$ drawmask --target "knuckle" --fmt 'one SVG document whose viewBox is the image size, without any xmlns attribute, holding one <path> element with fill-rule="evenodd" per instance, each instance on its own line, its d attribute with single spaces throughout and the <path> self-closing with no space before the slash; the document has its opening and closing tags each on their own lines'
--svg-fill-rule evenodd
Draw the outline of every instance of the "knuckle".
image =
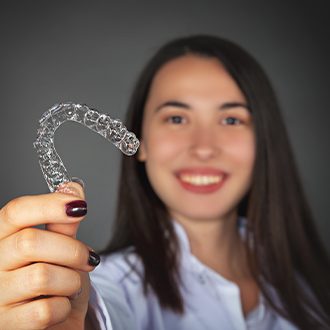
<svg viewBox="0 0 330 330">
<path fill-rule="evenodd" d="M 72 282 L 73 288 L 75 292 L 79 290 L 81 288 L 82 284 L 81 276 L 80 276 L 78 272 L 75 271 L 73 275 Z"/>
<path fill-rule="evenodd" d="M 39 328 L 46 328 L 52 325 L 52 320 L 54 319 L 54 315 L 55 311 L 53 310 L 51 302 L 47 299 L 42 299 L 38 301 L 38 304 L 36 304 L 31 312 L 32 323 L 38 327 Z"/>
<path fill-rule="evenodd" d="M 37 263 L 31 268 L 27 275 L 27 283 L 31 291 L 37 296 L 47 294 L 48 289 L 51 283 L 51 272 L 46 264 L 41 263 Z"/>
<path fill-rule="evenodd" d="M 26 257 L 30 257 L 34 255 L 38 248 L 39 242 L 39 235 L 38 231 L 32 228 L 26 228 L 17 233 L 16 240 L 16 245 L 15 247 L 17 252 L 21 255 Z"/>
<path fill-rule="evenodd" d="M 78 265 L 85 264 L 86 254 L 85 247 L 78 241 L 77 240 L 74 244 L 73 249 L 73 253 L 72 255 L 74 263 Z"/>
<path fill-rule="evenodd" d="M 71 310 L 71 304 L 68 298 L 63 297 L 59 298 L 58 297 L 56 302 L 50 299 L 43 299 L 39 300 L 37 306 L 35 306 L 33 314 L 33 324 L 37 326 L 38 329 L 48 329 L 49 327 L 62 322 L 66 319 L 69 314 Z"/>
<path fill-rule="evenodd" d="M 12 292 L 13 288 L 13 281 L 12 276 L 8 276 L 8 273 L 0 272 L 1 276 L 0 277 L 0 289 L 1 295 L 2 297 L 6 296 Z M 1 315 L 0 318 L 1 320 Z M 0 300 L 1 302 L 1 298 Z M 1 330 L 1 326 L 0 328 Z"/>
<path fill-rule="evenodd" d="M 17 226 L 17 215 L 20 211 L 21 207 L 20 208 L 21 201 L 23 197 L 17 197 L 17 198 L 10 200 L 1 210 L 2 215 L 4 220 L 5 221 L 11 225 Z"/>
</svg>

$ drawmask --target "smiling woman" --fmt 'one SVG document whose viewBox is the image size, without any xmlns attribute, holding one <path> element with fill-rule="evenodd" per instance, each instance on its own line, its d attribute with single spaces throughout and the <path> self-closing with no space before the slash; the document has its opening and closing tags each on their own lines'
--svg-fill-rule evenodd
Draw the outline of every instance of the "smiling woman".
<svg viewBox="0 0 330 330">
<path fill-rule="evenodd" d="M 123 158 L 117 214 L 112 240 L 103 254 L 101 266 L 91 275 L 96 296 L 106 308 L 94 307 L 99 319 L 110 320 L 119 329 L 218 329 L 221 323 L 225 329 L 322 329 L 330 326 L 329 315 L 330 298 L 326 283 L 329 276 L 329 259 L 316 231 L 298 176 L 287 135 L 276 99 L 268 79 L 256 61 L 238 46 L 229 41 L 210 36 L 195 36 L 176 40 L 167 44 L 158 51 L 143 70 L 132 97 L 127 118 L 127 127 L 136 133 L 142 144 L 136 157 Z"/>
<path fill-rule="evenodd" d="M 193 36 L 172 41 L 161 48 L 143 70 L 132 97 L 126 122 L 127 129 L 135 133 L 141 144 L 137 154 L 123 158 L 116 220 L 111 240 L 101 258 L 75 237 L 80 223 L 87 211 L 83 186 L 71 181 L 55 193 L 18 197 L 0 208 L 0 329 L 49 329 L 57 325 L 63 329 L 82 329 L 149 330 L 250 329 L 293 330 L 330 329 L 329 257 L 322 245 L 305 198 L 277 101 L 268 79 L 256 61 L 238 46 L 226 40 L 209 36 Z M 101 117 L 94 111 L 85 111 L 85 124 L 97 125 L 96 118 Z M 56 115 L 65 108 L 65 121 L 74 114 L 70 105 L 54 109 Z M 45 223 L 47 231 L 34 227 Z M 86 273 L 92 271 L 91 284 Z"/>
<path fill-rule="evenodd" d="M 208 241 L 224 241 L 219 238 L 226 236 L 228 241 L 233 241 L 228 236 L 228 231 L 222 233 L 224 224 L 235 227 L 237 216 L 236 206 L 249 189 L 255 155 L 254 133 L 251 118 L 245 98 L 235 82 L 219 62 L 215 59 L 204 58 L 194 55 L 187 55 L 171 61 L 164 65 L 155 76 L 146 101 L 142 131 L 142 141 L 138 158 L 145 163 L 147 175 L 154 190 L 166 206 L 172 217 L 189 229 L 192 220 L 201 222 L 208 227 L 210 222 L 214 222 L 214 233 L 217 237 L 209 237 Z M 239 121 L 239 124 L 229 125 L 227 119 Z"/>
</svg>

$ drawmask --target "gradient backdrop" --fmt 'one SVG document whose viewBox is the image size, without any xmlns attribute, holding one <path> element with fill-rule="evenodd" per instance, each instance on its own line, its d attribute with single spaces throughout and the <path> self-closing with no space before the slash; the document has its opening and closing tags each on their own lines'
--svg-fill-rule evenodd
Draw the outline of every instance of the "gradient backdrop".
<svg viewBox="0 0 330 330">
<path fill-rule="evenodd" d="M 171 38 L 198 33 L 208 33 L 226 37 L 240 44 L 257 58 L 271 78 L 279 98 L 305 188 L 324 242 L 330 251 L 329 194 L 329 135 L 330 118 L 329 109 L 330 39 L 327 0 L 305 1 L 252 1 L 239 0 L 215 1 L 117 1 L 45 1 L 2 1 L 0 7 L 1 73 L 0 144 L 1 148 L 0 177 L 0 207 L 14 197 L 24 194 L 38 194 L 47 192 L 47 187 L 43 179 L 32 144 L 35 139 L 39 116 L 54 103 L 69 100 L 87 104 L 115 117 L 123 118 L 133 84 L 142 66 L 158 47 Z M 56 136 L 56 147 L 71 175 L 84 178 L 90 212 L 80 228 L 79 237 L 88 244 L 97 249 L 104 247 L 109 237 L 116 198 L 118 171 L 120 152 L 103 138 L 78 124 L 68 123 L 61 126 Z"/>
</svg>

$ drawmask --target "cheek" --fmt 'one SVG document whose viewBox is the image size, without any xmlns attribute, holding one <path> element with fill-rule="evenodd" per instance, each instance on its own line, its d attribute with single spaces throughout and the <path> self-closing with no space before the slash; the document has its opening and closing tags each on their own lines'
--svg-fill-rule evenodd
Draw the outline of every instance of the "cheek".
<svg viewBox="0 0 330 330">
<path fill-rule="evenodd" d="M 168 199 L 168 192 L 171 191 L 172 177 L 172 172 L 175 168 L 175 164 L 185 147 L 185 143 L 183 141 L 173 134 L 165 134 L 159 130 L 156 132 L 150 132 L 151 134 L 145 136 L 147 137 L 145 147 L 146 155 L 145 164 L 148 177 L 152 187 L 161 200 L 166 202 Z"/>
<path fill-rule="evenodd" d="M 254 133 L 250 132 L 246 134 L 228 136 L 227 142 L 224 145 L 226 146 L 227 154 L 231 154 L 231 159 L 236 162 L 237 166 L 239 166 L 242 170 L 251 171 L 254 164 L 255 156 L 255 142 Z"/>
<path fill-rule="evenodd" d="M 185 139 L 181 136 L 177 136 L 177 134 L 168 134 L 168 132 L 163 132 L 162 130 L 158 130 L 154 132 L 150 132 L 147 137 L 146 141 L 149 141 L 145 145 L 146 155 L 147 153 L 146 163 L 165 163 L 170 160 L 176 157 L 183 151 L 187 144 Z"/>
</svg>

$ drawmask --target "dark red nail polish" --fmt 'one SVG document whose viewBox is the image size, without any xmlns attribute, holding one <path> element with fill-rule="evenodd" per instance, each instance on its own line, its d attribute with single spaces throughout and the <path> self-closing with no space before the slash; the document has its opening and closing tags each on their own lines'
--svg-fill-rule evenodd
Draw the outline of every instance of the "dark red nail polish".
<svg viewBox="0 0 330 330">
<path fill-rule="evenodd" d="M 66 204 L 66 213 L 68 216 L 75 217 L 80 217 L 86 215 L 87 211 L 87 205 L 85 201 L 81 200 L 76 200 Z"/>
<path fill-rule="evenodd" d="M 93 251 L 89 251 L 89 255 L 88 262 L 89 265 L 95 267 L 100 263 L 100 256 L 94 252 Z"/>
</svg>

